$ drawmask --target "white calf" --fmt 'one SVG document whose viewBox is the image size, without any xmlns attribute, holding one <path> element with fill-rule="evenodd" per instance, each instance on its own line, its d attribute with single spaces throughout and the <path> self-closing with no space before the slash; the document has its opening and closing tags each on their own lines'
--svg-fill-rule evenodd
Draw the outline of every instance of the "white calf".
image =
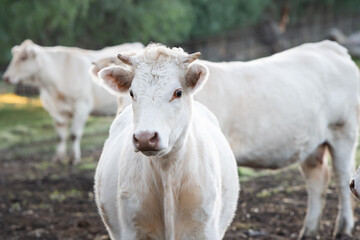
<svg viewBox="0 0 360 240">
<path fill-rule="evenodd" d="M 97 206 L 112 239 L 164 239 L 168 240 L 183 239 L 221 239 L 232 220 L 237 203 L 239 186 L 235 159 L 228 144 L 220 130 L 216 119 L 202 104 L 192 101 L 192 96 L 205 83 L 208 71 L 204 65 L 192 63 L 200 54 L 189 55 L 179 49 L 171 49 L 158 45 L 149 45 L 143 53 L 130 57 L 120 56 L 121 60 L 131 66 L 127 69 L 119 66 L 108 67 L 100 71 L 99 75 L 108 89 L 118 93 L 129 91 L 132 98 L 132 104 L 119 114 L 112 124 L 109 137 L 105 144 L 95 176 L 95 189 Z"/>
<path fill-rule="evenodd" d="M 70 162 L 79 163 L 81 155 L 80 143 L 85 123 L 90 113 L 104 115 L 115 114 L 116 110 L 116 99 L 110 94 L 91 80 L 88 73 L 92 61 L 102 58 L 115 51 L 129 51 L 133 48 L 142 48 L 142 44 L 127 44 L 96 51 L 85 50 L 77 48 L 57 47 L 42 47 L 33 43 L 32 41 L 26 40 L 19 46 L 15 46 L 12 50 L 13 57 L 6 71 L 3 76 L 6 81 L 12 84 L 23 83 L 37 86 L 40 91 L 40 96 L 43 106 L 49 113 L 53 119 L 55 127 L 59 140 L 54 161 L 63 160 L 66 156 L 66 142 L 68 125 L 71 123 L 70 131 L 73 148 L 73 152 Z"/>
</svg>

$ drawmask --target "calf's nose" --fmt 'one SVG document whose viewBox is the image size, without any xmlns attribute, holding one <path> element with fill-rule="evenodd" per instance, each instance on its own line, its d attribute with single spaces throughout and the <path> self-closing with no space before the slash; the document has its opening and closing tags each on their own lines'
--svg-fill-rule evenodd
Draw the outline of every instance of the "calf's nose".
<svg viewBox="0 0 360 240">
<path fill-rule="evenodd" d="M 134 145 L 138 151 L 156 151 L 159 143 L 159 136 L 157 132 L 141 131 L 133 134 L 133 139 Z"/>
<path fill-rule="evenodd" d="M 353 178 L 350 182 L 350 185 L 349 186 L 351 191 L 355 196 L 355 197 L 359 198 L 359 195 L 355 188 L 355 181 Z"/>
</svg>

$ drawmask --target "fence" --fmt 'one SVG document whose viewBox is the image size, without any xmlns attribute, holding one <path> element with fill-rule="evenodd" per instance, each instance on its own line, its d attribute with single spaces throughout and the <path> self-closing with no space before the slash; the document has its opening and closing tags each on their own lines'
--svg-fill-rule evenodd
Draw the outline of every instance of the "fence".
<svg viewBox="0 0 360 240">
<path fill-rule="evenodd" d="M 272 23 L 265 22 L 262 27 L 257 27 L 249 28 L 239 31 L 235 31 L 219 36 L 215 36 L 204 39 L 193 40 L 180 45 L 188 52 L 194 52 L 199 51 L 203 54 L 200 58 L 213 61 L 222 61 L 237 60 L 244 61 L 266 56 L 276 52 L 290 48 L 306 42 L 314 42 L 327 39 L 331 28 L 337 28 L 347 34 L 360 30 L 360 16 L 353 15 L 341 16 L 336 17 L 330 13 L 326 14 L 319 14 L 314 16 L 310 19 L 297 23 L 296 25 L 288 26 L 286 31 L 282 33 L 273 33 L 277 30 L 271 30 Z M 272 36 L 273 40 L 269 40 L 269 35 L 278 35 Z"/>
</svg>

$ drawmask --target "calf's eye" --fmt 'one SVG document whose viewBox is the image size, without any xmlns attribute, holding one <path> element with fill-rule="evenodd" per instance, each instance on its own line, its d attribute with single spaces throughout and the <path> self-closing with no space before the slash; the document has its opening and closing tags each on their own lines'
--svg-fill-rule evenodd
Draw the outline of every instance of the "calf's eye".
<svg viewBox="0 0 360 240">
<path fill-rule="evenodd" d="M 180 88 L 175 90 L 171 99 L 170 102 L 174 100 L 175 99 L 180 98 L 182 95 L 183 90 Z"/>
<path fill-rule="evenodd" d="M 175 97 L 180 98 L 182 95 L 182 91 L 183 90 L 179 89 L 175 91 L 174 94 Z"/>
<path fill-rule="evenodd" d="M 130 90 L 130 95 L 133 99 L 133 96 L 134 98 L 132 90 Z"/>
</svg>

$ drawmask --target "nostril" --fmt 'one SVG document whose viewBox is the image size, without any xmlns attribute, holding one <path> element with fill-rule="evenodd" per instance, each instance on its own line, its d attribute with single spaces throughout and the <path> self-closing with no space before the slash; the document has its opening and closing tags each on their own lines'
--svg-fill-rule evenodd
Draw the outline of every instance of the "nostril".
<svg viewBox="0 0 360 240">
<path fill-rule="evenodd" d="M 139 142 L 134 133 L 133 136 L 133 140 L 136 145 L 138 145 Z"/>
<path fill-rule="evenodd" d="M 354 189 L 355 185 L 353 178 L 350 183 L 350 189 Z"/>
<path fill-rule="evenodd" d="M 150 143 L 157 143 L 159 140 L 158 134 L 156 131 L 151 139 L 150 138 Z"/>
</svg>

